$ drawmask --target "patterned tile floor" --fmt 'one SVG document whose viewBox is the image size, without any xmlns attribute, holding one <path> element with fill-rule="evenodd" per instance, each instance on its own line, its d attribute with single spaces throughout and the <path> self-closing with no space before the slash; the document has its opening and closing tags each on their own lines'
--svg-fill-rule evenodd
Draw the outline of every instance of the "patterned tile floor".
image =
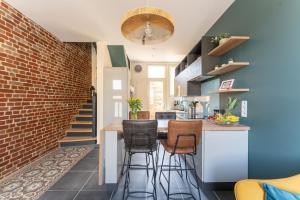
<svg viewBox="0 0 300 200">
<path fill-rule="evenodd" d="M 42 196 L 38 199 L 41 200 L 95 200 L 93 199 L 102 200 L 108 200 L 113 190 L 115 185 L 108 185 L 98 186 L 98 148 L 95 148 L 86 156 L 80 161 L 67 173 Z"/>
<path fill-rule="evenodd" d="M 41 196 L 38 200 L 110 200 L 113 190 L 117 191 L 112 200 L 122 200 L 122 195 L 124 180 L 122 179 L 120 183 L 118 189 L 115 184 L 99 186 L 97 178 L 98 178 L 98 147 L 92 150 L 74 166 L 60 179 Z M 202 200 L 234 200 L 232 191 L 206 191 L 204 195 L 202 192 Z M 139 179 L 133 178 L 130 184 L 131 189 L 147 189 L 146 179 L 146 173 L 141 171 L 137 171 L 139 172 L 132 173 L 132 177 L 137 177 Z M 186 183 L 182 182 L 181 178 L 175 174 L 171 176 L 173 177 L 172 191 L 182 191 L 186 190 Z M 167 199 L 158 184 L 158 200 Z M 130 200 L 135 200 L 139 199 L 142 200 L 148 198 L 127 198 Z M 143 158 L 137 158 L 137 162 L 143 160 Z M 21 198 L 10 198 L 15 200 L 23 199 Z M 185 199 L 182 196 L 177 199 Z M 5 200 L 9 200 L 6 197 Z M 1 196 L 3 194 L 0 192 Z"/>
<path fill-rule="evenodd" d="M 73 147 L 63 148 L 55 150 L 36 161 L 25 167 L 21 170 L 14 174 L 6 178 L 0 182 L 0 200 L 34 200 L 39 198 L 42 194 L 67 172 L 79 161 L 89 153 L 95 146 L 83 146 L 81 147 Z"/>
</svg>

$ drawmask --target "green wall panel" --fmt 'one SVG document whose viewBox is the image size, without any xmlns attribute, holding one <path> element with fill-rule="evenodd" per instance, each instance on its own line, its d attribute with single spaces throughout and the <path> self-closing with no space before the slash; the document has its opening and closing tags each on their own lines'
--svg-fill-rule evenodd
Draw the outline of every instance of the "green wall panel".
<svg viewBox="0 0 300 200">
<path fill-rule="evenodd" d="M 111 60 L 112 66 L 113 67 L 128 67 L 126 53 L 123 45 L 108 45 L 108 48 Z"/>
<path fill-rule="evenodd" d="M 250 88 L 251 92 L 237 95 L 240 100 L 248 100 L 248 118 L 243 118 L 242 122 L 250 126 L 251 130 L 249 136 L 249 177 L 254 178 L 274 178 L 283 177 L 300 173 L 300 88 L 300 63 L 300 11 L 300 0 L 236 0 L 233 4 L 213 26 L 206 35 L 213 35 L 222 32 L 227 32 L 233 35 L 249 35 L 251 40 L 221 57 L 223 61 L 227 61 L 228 58 L 232 58 L 237 61 L 248 61 L 252 64 L 250 66 L 222 76 L 221 80 L 235 78 L 235 87 L 243 87 Z M 221 104 L 223 107 L 228 95 L 221 94 Z"/>
</svg>

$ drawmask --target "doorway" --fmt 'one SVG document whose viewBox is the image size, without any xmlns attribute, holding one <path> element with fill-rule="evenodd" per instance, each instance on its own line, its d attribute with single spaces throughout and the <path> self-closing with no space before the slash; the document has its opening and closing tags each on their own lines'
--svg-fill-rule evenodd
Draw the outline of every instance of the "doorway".
<svg viewBox="0 0 300 200">
<path fill-rule="evenodd" d="M 164 111 L 165 109 L 165 100 L 166 102 L 165 89 L 166 86 L 165 81 L 165 75 L 166 67 L 164 66 L 148 66 L 148 81 L 149 101 L 149 106 L 150 116 L 152 119 L 155 118 L 155 112 Z"/>
</svg>

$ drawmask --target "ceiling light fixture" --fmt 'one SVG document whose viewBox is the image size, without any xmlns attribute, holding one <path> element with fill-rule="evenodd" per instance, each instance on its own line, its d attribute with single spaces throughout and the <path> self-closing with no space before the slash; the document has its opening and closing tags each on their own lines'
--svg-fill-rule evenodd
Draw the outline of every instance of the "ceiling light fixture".
<svg viewBox="0 0 300 200">
<path fill-rule="evenodd" d="M 143 7 L 131 10 L 127 12 L 127 14 L 123 17 L 121 29 L 122 33 L 124 37 L 131 41 L 145 45 L 156 44 L 163 42 L 170 38 L 174 32 L 174 23 L 172 17 L 168 13 L 161 9 L 147 6 L 148 7 Z"/>
</svg>

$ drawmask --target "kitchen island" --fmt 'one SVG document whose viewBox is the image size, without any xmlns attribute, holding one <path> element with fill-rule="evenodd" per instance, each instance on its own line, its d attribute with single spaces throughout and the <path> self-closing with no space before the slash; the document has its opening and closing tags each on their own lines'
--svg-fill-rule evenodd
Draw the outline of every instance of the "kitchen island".
<svg viewBox="0 0 300 200">
<path fill-rule="evenodd" d="M 248 131 L 251 129 L 247 126 L 242 125 L 226 126 L 222 126 L 214 124 L 206 120 L 202 120 L 203 124 L 201 139 L 197 148 L 196 163 L 197 173 L 202 182 L 207 183 L 231 183 L 243 179 L 248 178 Z M 99 164 L 99 183 L 102 184 L 104 179 L 104 183 L 117 183 L 120 177 L 122 164 L 124 153 L 124 143 L 122 137 L 123 128 L 122 127 L 122 121 L 118 120 L 113 122 L 104 128 L 101 134 L 102 135 L 100 147 L 101 145 Z M 158 120 L 158 131 L 163 132 L 167 132 L 167 128 L 168 120 Z"/>
</svg>

